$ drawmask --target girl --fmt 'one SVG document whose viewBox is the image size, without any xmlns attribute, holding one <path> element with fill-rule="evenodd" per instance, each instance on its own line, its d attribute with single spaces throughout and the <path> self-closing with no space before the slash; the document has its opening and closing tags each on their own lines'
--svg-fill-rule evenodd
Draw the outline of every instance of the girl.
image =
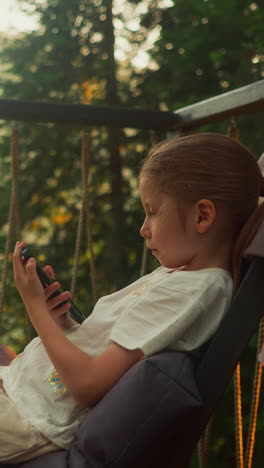
<svg viewBox="0 0 264 468">
<path fill-rule="evenodd" d="M 60 284 L 54 283 L 44 291 L 36 273 L 36 261 L 32 258 L 27 263 L 21 262 L 21 252 L 25 242 L 17 242 L 14 253 L 14 273 L 16 285 L 38 335 L 12 363 L 9 367 L 0 367 L 1 390 L 0 399 L 0 461 L 23 461 L 53 450 L 70 447 L 76 428 L 88 410 L 102 398 L 130 367 L 145 356 L 167 349 L 190 351 L 198 347 L 213 335 L 231 301 L 233 280 L 238 284 L 239 256 L 248 240 L 252 237 L 263 215 L 263 204 L 258 208 L 258 197 L 264 194 L 264 181 L 256 161 L 248 149 L 231 138 L 215 134 L 198 134 L 167 141 L 154 147 L 143 163 L 140 173 L 140 193 L 146 216 L 140 232 L 149 248 L 161 266 L 122 290 L 100 299 L 89 317 L 79 326 L 63 314 L 68 306 L 54 307 L 70 296 L 67 292 L 52 300 L 48 298 Z M 46 272 L 53 276 L 52 267 L 46 267 Z"/>
</svg>

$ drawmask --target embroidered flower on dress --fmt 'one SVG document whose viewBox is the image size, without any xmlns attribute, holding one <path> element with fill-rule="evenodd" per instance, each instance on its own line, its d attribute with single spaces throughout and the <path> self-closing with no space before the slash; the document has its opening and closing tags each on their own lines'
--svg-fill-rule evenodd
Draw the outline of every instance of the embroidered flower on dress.
<svg viewBox="0 0 264 468">
<path fill-rule="evenodd" d="M 56 394 L 61 395 L 68 391 L 66 387 L 62 381 L 57 371 L 56 371 L 49 375 L 48 380 L 49 384 L 54 387 L 53 388 L 53 389 Z"/>
<path fill-rule="evenodd" d="M 153 285 L 153 282 L 151 281 L 150 281 L 143 283 L 143 284 L 134 290 L 129 294 L 132 296 L 138 296 L 142 294 L 144 290 Z"/>
</svg>

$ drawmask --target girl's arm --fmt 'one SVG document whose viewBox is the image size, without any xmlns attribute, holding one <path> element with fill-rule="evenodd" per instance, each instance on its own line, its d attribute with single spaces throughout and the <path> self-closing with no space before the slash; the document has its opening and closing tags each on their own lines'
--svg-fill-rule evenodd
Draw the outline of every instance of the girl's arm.
<svg viewBox="0 0 264 468">
<path fill-rule="evenodd" d="M 144 356 L 143 352 L 138 349 L 132 350 L 128 350 L 117 344 L 113 343 L 100 355 L 94 358 L 81 350 L 69 341 L 51 315 L 48 307 L 46 301 L 45 293 L 36 272 L 36 263 L 35 259 L 30 259 L 24 266 L 21 261 L 21 249 L 26 245 L 22 242 L 18 242 L 16 245 L 13 258 L 14 274 L 16 285 L 28 312 L 30 319 L 38 334 L 53 364 L 67 388 L 77 402 L 84 407 L 90 407 L 97 403 L 103 396 L 121 377 L 131 366 Z"/>
</svg>

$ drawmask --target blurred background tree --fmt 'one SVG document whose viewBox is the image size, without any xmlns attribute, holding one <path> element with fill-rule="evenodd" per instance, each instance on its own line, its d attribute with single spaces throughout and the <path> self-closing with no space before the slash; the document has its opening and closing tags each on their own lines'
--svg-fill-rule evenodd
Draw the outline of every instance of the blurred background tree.
<svg viewBox="0 0 264 468">
<path fill-rule="evenodd" d="M 160 35 L 150 52 L 153 63 L 156 63 L 156 70 L 147 70 L 140 86 L 140 96 L 144 105 L 165 110 L 176 110 L 182 107 L 259 80 L 264 78 L 264 36 L 263 31 L 264 11 L 260 3 L 246 0 L 224 0 L 220 2 L 216 0 L 204 0 L 187 2 L 183 0 L 177 0 L 172 6 L 164 11 L 160 23 Z M 237 118 L 241 133 L 241 138 L 243 142 L 251 147 L 258 154 L 263 151 L 263 141 L 262 132 L 259 124 L 260 114 Z M 201 128 L 201 131 L 211 130 L 225 132 L 227 123 L 220 123 Z M 141 22 L 146 25 L 147 16 Z M 160 98 L 153 101 L 154 94 Z"/>
<path fill-rule="evenodd" d="M 249 0 L 196 0 L 174 2 L 169 0 L 18 0 L 24 11 L 38 18 L 38 28 L 29 33 L 19 33 L 14 37 L 3 33 L 0 38 L 1 77 L 0 90 L 2 97 L 23 100 L 126 106 L 165 110 L 174 110 L 264 78 L 264 14 L 260 4 Z M 90 135 L 90 165 L 89 194 L 91 207 L 92 231 L 96 260 L 98 294 L 102 295 L 116 290 L 139 276 L 143 244 L 138 231 L 143 215 L 138 196 L 137 177 L 139 163 L 152 142 L 165 136 L 164 132 L 150 132 L 131 129 L 118 129 L 18 122 L 20 157 L 20 181 L 19 188 L 23 237 L 35 250 L 43 264 L 47 262 L 53 265 L 64 288 L 69 288 L 72 269 L 78 218 L 81 205 L 81 140 L 84 132 Z M 212 468 L 234 466 L 233 412 L 229 387 L 219 410 L 209 463 Z M 1 341 L 20 351 L 27 340 L 25 313 L 18 296 L 14 291 L 12 274 L 10 270 L 0 334 Z M 14 123 L 2 122 L 0 129 L 1 156 L 0 161 L 1 178 L 0 183 L 1 212 L 0 239 L 3 246 L 6 238 L 11 175 L 10 166 L 10 136 Z M 79 307 L 88 315 L 92 309 L 93 303 L 89 270 L 89 253 L 83 236 L 76 295 L 74 299 Z M 250 146 L 258 157 L 263 150 L 263 139 L 259 113 L 237 118 L 242 142 Z M 251 379 L 256 342 L 254 336 L 245 357 L 243 383 L 248 389 Z M 198 130 L 226 133 L 229 121 L 205 126 Z M 256 445 L 255 466 L 262 466 L 261 444 Z M 264 427 L 261 419 L 259 429 L 258 441 L 263 437 Z M 248 413 L 249 398 L 247 393 L 244 405 Z M 148 262 L 150 270 L 155 264 L 152 260 Z M 198 465 L 194 456 L 193 467 Z"/>
<path fill-rule="evenodd" d="M 23 234 L 28 243 L 35 245 L 43 261 L 47 260 L 54 265 L 61 281 L 69 282 L 81 197 L 81 177 L 80 156 L 82 131 L 87 131 L 90 136 L 91 170 L 90 196 L 91 200 L 93 233 L 96 256 L 98 289 L 101 294 L 112 291 L 138 276 L 142 244 L 138 235 L 140 220 L 138 196 L 131 196 L 137 189 L 135 177 L 136 168 L 149 139 L 145 132 L 102 128 L 84 128 L 50 124 L 36 123 L 18 123 L 21 162 L 20 195 L 21 215 L 23 222 Z M 2 94 L 5 98 L 90 104 L 119 105 L 127 102 L 130 90 L 121 84 L 127 80 L 127 73 L 120 77 L 124 71 L 116 62 L 112 1 L 80 1 L 64 0 L 40 2 L 32 0 L 28 2 L 20 1 L 26 11 L 37 14 L 39 19 L 39 29 L 29 34 L 21 33 L 7 44 L 2 37 L 1 60 L 6 72 L 1 84 Z M 77 302 L 88 314 L 92 306 L 88 268 L 89 254 L 87 249 L 83 249 L 80 265 Z M 2 124 L 1 145 L 4 156 L 1 161 L 1 171 L 6 175 L 1 184 L 2 195 L 10 189 L 10 123 Z M 13 322 L 6 306 L 3 333 L 13 330 Z M 5 200 L 2 212 L 7 213 L 9 199 L 3 196 Z M 122 11 L 117 11 L 115 20 L 122 22 Z M 20 307 L 20 321 L 24 324 L 24 310 Z M 7 295 L 8 301 L 13 301 L 12 287 Z M 3 242 L 7 231 L 5 225 L 1 235 Z M 130 36 L 126 31 L 126 42 Z M 4 224 L 8 217 L 3 217 Z"/>
</svg>

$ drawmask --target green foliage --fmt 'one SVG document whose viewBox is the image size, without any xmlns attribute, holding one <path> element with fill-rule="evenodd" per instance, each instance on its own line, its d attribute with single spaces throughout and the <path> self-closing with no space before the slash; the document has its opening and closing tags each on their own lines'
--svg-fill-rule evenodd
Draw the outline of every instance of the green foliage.
<svg viewBox="0 0 264 468">
<path fill-rule="evenodd" d="M 118 100 L 115 78 L 115 65 L 107 34 L 111 28 L 111 17 L 107 16 L 109 2 L 88 1 L 76 2 L 64 1 L 30 2 L 30 8 L 40 14 L 40 29 L 30 34 L 21 34 L 10 44 L 2 41 L 1 59 L 8 72 L 8 78 L 2 84 L 4 98 L 69 102 L 116 104 Z M 19 199 L 24 239 L 35 248 L 43 263 L 51 263 L 65 288 L 69 288 L 73 259 L 78 219 L 81 203 L 81 164 L 80 160 L 82 135 L 87 129 L 74 126 L 66 128 L 60 125 L 32 123 L 18 123 L 20 162 Z M 88 130 L 90 135 L 90 182 L 89 193 L 91 208 L 92 232 L 96 257 L 98 291 L 101 296 L 113 290 L 138 275 L 142 244 L 133 242 L 138 235 L 138 226 L 133 215 L 134 209 L 138 219 L 138 203 L 132 203 L 124 208 L 124 199 L 128 199 L 136 177 L 130 167 L 138 156 L 134 139 L 120 132 L 94 128 Z M 10 138 L 12 126 L 4 122 L 1 131 L 1 145 L 2 151 L 0 192 L 2 203 L 2 229 L 0 234 L 3 246 L 6 238 L 6 224 L 9 200 L 6 195 L 10 192 Z M 79 306 L 88 315 L 92 308 L 92 299 L 88 252 L 86 238 L 83 234 L 76 300 Z M 14 306 L 12 290 L 8 290 L 1 334 L 5 335 L 10 333 L 8 317 Z M 122 180 L 121 176 L 126 170 L 128 175 Z M 119 179 L 122 186 L 116 186 Z"/>
<path fill-rule="evenodd" d="M 162 28 L 160 36 L 152 48 L 151 57 L 156 63 L 156 71 L 146 70 L 145 80 L 140 86 L 139 102 L 147 103 L 148 107 L 173 110 L 174 111 L 180 108 L 262 79 L 264 75 L 264 60 L 263 9 L 257 2 L 253 3 L 249 0 L 225 0 L 221 2 L 215 0 L 187 2 L 183 0 L 178 0 L 172 7 L 165 10 L 160 23 Z M 263 142 L 262 133 L 259 123 L 260 113 L 238 118 L 242 141 L 248 145 L 259 155 L 263 150 Z M 228 122 L 205 126 L 199 131 L 207 131 L 226 132 Z M 159 99 L 152 99 L 156 95 Z"/>
<path fill-rule="evenodd" d="M 216 0 L 201 1 L 192 3 L 179 0 L 170 8 L 165 11 L 161 21 L 162 31 L 159 39 L 155 44 L 152 55 L 158 65 L 158 70 L 148 74 L 148 78 L 145 80 L 143 89 L 148 95 L 150 91 L 150 83 L 160 86 L 166 99 L 166 103 L 170 109 L 191 103 L 248 84 L 261 78 L 263 69 L 263 60 L 264 40 L 260 25 L 263 19 L 263 10 L 248 0 L 225 0 L 220 3 Z M 255 56 L 258 62 L 252 61 Z M 170 87 L 163 86 L 168 83 Z"/>
</svg>

